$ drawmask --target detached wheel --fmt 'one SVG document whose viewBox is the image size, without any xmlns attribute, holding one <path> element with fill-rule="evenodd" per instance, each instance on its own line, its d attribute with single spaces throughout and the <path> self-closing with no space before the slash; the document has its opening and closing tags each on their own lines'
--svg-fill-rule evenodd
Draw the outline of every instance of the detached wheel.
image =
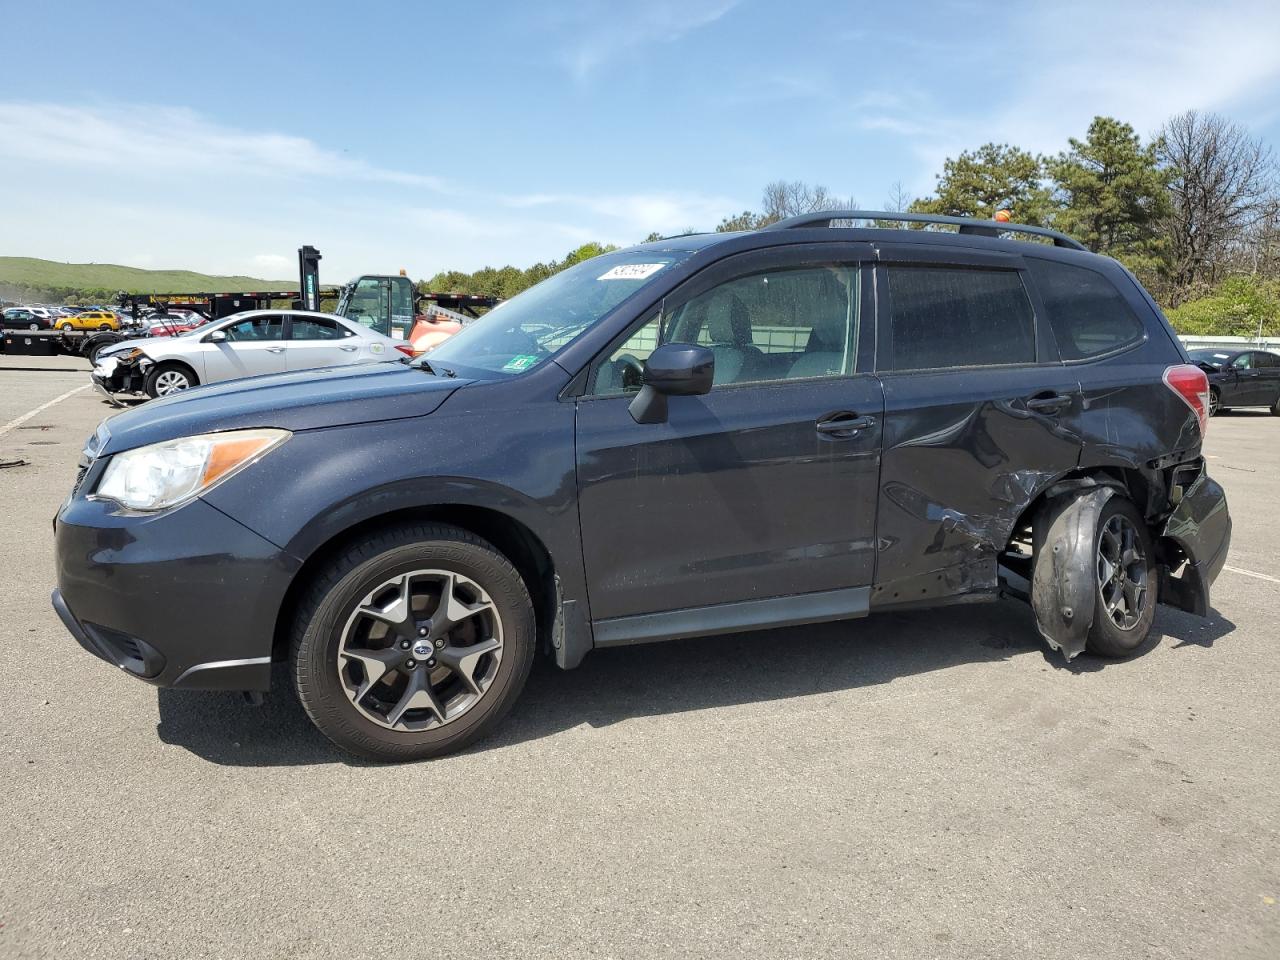
<svg viewBox="0 0 1280 960">
<path fill-rule="evenodd" d="M 455 752 L 491 731 L 509 711 L 527 680 L 535 648 L 534 611 L 523 581 L 509 561 L 484 540 L 456 527 L 432 524 L 390 530 L 356 543 L 318 574 L 296 616 L 291 655 L 297 693 L 302 706 L 319 730 L 339 747 L 363 758 L 392 761 L 418 760 Z"/>
<path fill-rule="evenodd" d="M 190 369 L 180 364 L 172 363 L 160 363 L 148 373 L 144 383 L 144 390 L 153 399 L 191 388 L 198 385 L 198 380 Z"/>
<path fill-rule="evenodd" d="M 1157 594 L 1152 544 L 1146 523 L 1130 500 L 1117 496 L 1109 500 L 1099 516 L 1095 540 L 1096 584 L 1097 593 L 1094 620 L 1087 639 L 1087 647 L 1092 653 L 1107 657 L 1124 657 L 1136 650 L 1146 639 L 1154 619 Z"/>
</svg>

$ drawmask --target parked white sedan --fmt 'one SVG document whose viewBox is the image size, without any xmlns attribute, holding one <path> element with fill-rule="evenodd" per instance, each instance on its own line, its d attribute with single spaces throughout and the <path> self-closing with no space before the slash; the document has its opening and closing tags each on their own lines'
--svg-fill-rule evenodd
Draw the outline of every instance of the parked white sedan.
<svg viewBox="0 0 1280 960">
<path fill-rule="evenodd" d="M 208 383 L 269 374 L 354 363 L 396 361 L 412 355 L 412 347 L 351 320 L 327 314 L 286 310 L 263 310 L 240 313 L 176 336 L 123 341 L 101 351 L 92 375 L 94 384 L 108 393 L 145 393 L 153 398 Z"/>
</svg>

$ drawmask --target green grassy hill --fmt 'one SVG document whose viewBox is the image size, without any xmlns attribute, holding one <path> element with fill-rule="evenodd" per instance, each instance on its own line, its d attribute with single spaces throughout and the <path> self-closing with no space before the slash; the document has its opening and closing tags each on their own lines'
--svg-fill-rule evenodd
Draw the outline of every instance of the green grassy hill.
<svg viewBox="0 0 1280 960">
<path fill-rule="evenodd" d="M 104 291 L 112 293 L 119 291 L 144 293 L 275 290 L 297 289 L 297 279 L 270 281 L 241 276 L 215 276 L 181 270 L 152 270 L 109 264 L 74 264 L 20 257 L 0 257 L 0 287 L 28 292 L 45 291 L 51 294 L 67 291 Z"/>
</svg>

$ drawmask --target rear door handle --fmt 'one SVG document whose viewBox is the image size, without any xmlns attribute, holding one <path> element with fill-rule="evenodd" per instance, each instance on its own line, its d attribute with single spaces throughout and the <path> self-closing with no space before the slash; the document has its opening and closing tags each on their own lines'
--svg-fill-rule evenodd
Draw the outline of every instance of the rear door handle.
<svg viewBox="0 0 1280 960">
<path fill-rule="evenodd" d="M 268 347 L 266 352 L 276 353 L 280 353 L 284 351 L 285 347 Z"/>
<path fill-rule="evenodd" d="M 340 346 L 340 349 L 345 352 L 355 352 L 358 348 L 355 346 Z"/>
<path fill-rule="evenodd" d="M 873 416 L 861 416 L 848 412 L 842 412 L 829 415 L 819 420 L 815 426 L 818 433 L 838 438 L 849 438 L 853 436 L 859 431 L 874 425 L 876 421 Z"/>
<path fill-rule="evenodd" d="M 1026 405 L 1028 409 L 1039 412 L 1058 412 L 1064 407 L 1070 404 L 1072 400 L 1071 396 L 1058 394 L 1050 396 L 1037 396 L 1027 400 Z"/>
</svg>

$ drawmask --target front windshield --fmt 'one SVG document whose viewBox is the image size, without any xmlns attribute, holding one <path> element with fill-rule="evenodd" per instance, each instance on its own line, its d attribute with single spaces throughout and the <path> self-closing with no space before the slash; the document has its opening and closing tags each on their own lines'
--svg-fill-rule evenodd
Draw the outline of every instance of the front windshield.
<svg viewBox="0 0 1280 960">
<path fill-rule="evenodd" d="M 1214 367 L 1220 367 L 1230 358 L 1230 354 L 1224 352 L 1212 350 L 1203 349 L 1197 350 L 1189 351 L 1189 355 L 1193 361 L 1209 364 Z"/>
<path fill-rule="evenodd" d="M 433 369 L 448 368 L 466 376 L 488 379 L 491 375 L 514 376 L 533 369 L 548 359 L 645 284 L 658 278 L 665 269 L 691 255 L 686 251 L 662 251 L 634 250 L 598 256 L 554 275 L 499 306 L 432 350 L 425 358 Z"/>
</svg>

